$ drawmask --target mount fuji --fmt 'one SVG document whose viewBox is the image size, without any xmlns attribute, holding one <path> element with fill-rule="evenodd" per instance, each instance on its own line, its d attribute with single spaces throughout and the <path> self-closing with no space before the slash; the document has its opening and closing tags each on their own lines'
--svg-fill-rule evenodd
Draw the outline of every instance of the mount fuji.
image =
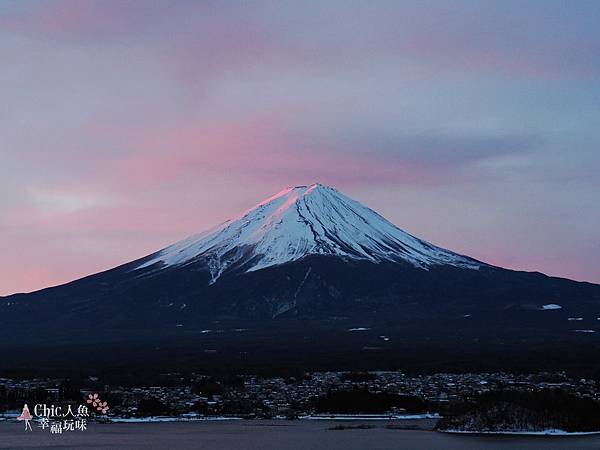
<svg viewBox="0 0 600 450">
<path fill-rule="evenodd" d="M 458 362 L 494 367 L 507 358 L 511 364 L 530 364 L 543 354 L 545 361 L 584 364 L 600 349 L 600 285 L 546 276 L 540 273 L 514 271 L 497 267 L 434 245 L 405 232 L 369 208 L 330 187 L 314 184 L 287 188 L 250 209 L 208 231 L 190 237 L 133 262 L 56 287 L 0 298 L 0 369 L 24 364 L 24 355 L 35 353 L 38 364 L 112 365 L 131 364 L 137 367 L 153 360 L 155 364 L 212 367 L 221 365 L 251 367 L 275 366 L 392 368 L 410 364 L 430 367 L 441 354 L 449 367 Z"/>
<path fill-rule="evenodd" d="M 473 269 L 481 268 L 482 263 L 435 246 L 406 233 L 375 212 L 332 188 L 318 184 L 290 187 L 263 201 L 251 209 L 209 231 L 196 235 L 170 246 L 147 259 L 138 269 L 158 265 L 165 268 L 185 265 L 203 259 L 207 262 L 212 284 L 227 270 L 242 268 L 248 272 L 300 260 L 310 255 L 326 255 L 338 257 L 342 260 L 360 260 L 374 263 L 387 262 L 405 262 L 426 270 L 433 265 L 448 265 Z"/>
</svg>

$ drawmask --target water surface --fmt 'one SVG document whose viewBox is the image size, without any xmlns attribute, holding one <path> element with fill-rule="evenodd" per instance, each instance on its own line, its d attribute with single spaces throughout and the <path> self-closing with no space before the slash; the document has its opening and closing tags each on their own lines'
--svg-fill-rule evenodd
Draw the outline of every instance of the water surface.
<svg viewBox="0 0 600 450">
<path fill-rule="evenodd" d="M 225 450 L 394 450 L 400 449 L 449 450 L 502 449 L 539 450 L 566 449 L 600 449 L 600 436 L 558 437 L 472 436 L 442 434 L 429 430 L 433 421 L 346 421 L 342 424 L 338 421 L 244 421 L 148 423 L 90 424 L 88 430 L 81 432 L 70 432 L 59 435 L 53 435 L 34 426 L 33 432 L 23 432 L 23 423 L 0 423 L 0 449 L 43 449 L 154 450 L 172 449 Z M 370 428 L 332 429 L 341 425 L 345 427 L 365 426 Z"/>
</svg>

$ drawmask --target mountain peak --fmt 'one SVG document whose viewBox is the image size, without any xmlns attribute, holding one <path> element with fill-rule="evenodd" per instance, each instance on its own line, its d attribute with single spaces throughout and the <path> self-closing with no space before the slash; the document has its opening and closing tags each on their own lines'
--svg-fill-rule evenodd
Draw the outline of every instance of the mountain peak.
<svg viewBox="0 0 600 450">
<path fill-rule="evenodd" d="M 330 187 L 322 185 L 321 183 L 316 182 L 308 185 L 301 185 L 291 186 L 287 188 L 290 189 L 312 189 L 321 187 L 322 188 L 327 188 L 334 189 Z"/>
<path fill-rule="evenodd" d="M 426 270 L 433 265 L 450 265 L 476 269 L 483 265 L 477 261 L 438 247 L 417 238 L 400 229 L 375 212 L 331 187 L 314 182 L 310 185 L 289 187 L 266 199 L 237 216 L 210 230 L 188 238 L 147 257 L 138 268 L 153 266 L 160 268 L 197 262 L 204 262 L 211 274 L 212 282 L 216 281 L 223 272 L 229 269 L 243 267 L 247 272 L 298 260 L 309 255 L 328 255 L 346 259 L 366 260 L 373 263 L 390 262 L 406 262 Z"/>
<path fill-rule="evenodd" d="M 292 193 L 299 196 L 305 195 L 309 195 L 325 191 L 338 192 L 335 188 L 318 183 L 314 183 L 309 185 L 304 185 L 290 186 L 281 191 L 273 196 L 268 198 L 262 202 L 259 203 L 259 205 L 266 202 L 285 195 Z"/>
</svg>

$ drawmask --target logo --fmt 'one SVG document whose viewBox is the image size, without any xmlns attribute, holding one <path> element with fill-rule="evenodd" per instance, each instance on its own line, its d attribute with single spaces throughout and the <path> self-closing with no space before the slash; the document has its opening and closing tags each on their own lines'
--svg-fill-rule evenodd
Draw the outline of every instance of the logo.
<svg viewBox="0 0 600 450">
<path fill-rule="evenodd" d="M 25 422 L 25 431 L 32 431 L 32 427 L 30 421 L 35 419 L 39 423 L 38 427 L 42 430 L 47 430 L 52 434 L 61 434 L 65 432 L 87 431 L 88 421 L 90 417 L 90 407 L 96 414 L 106 414 L 109 409 L 107 402 L 102 400 L 97 393 L 93 394 L 89 394 L 86 403 L 90 405 L 89 407 L 84 404 L 79 404 L 75 410 L 75 405 L 69 404 L 64 406 L 60 405 L 36 404 L 33 409 L 33 417 L 27 404 L 24 405 L 21 415 L 17 417 L 17 420 Z"/>
<path fill-rule="evenodd" d="M 21 414 L 17 419 L 17 420 L 26 422 L 25 423 L 25 431 L 30 430 L 28 431 L 32 431 L 31 424 L 29 423 L 32 418 L 27 404 L 25 404 L 23 408 L 23 410 Z"/>
<path fill-rule="evenodd" d="M 107 402 L 105 401 L 103 402 L 99 397 L 97 393 L 93 394 L 89 394 L 88 396 L 87 403 L 90 404 L 99 411 L 105 414 L 108 410 Z"/>
</svg>

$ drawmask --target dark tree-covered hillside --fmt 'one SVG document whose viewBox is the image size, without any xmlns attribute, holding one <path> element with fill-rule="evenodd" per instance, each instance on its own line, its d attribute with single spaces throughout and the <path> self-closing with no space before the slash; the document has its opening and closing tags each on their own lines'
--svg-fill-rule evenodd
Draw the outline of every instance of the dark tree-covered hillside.
<svg viewBox="0 0 600 450">
<path fill-rule="evenodd" d="M 600 431 L 600 403 L 588 398 L 579 398 L 571 394 L 558 390 L 547 390 L 539 392 L 501 391 L 487 393 L 477 398 L 469 410 L 465 413 L 454 416 L 447 416 L 439 422 L 437 428 L 441 430 L 456 430 L 477 432 L 522 431 L 542 431 L 552 429 L 558 429 L 569 432 Z"/>
</svg>

